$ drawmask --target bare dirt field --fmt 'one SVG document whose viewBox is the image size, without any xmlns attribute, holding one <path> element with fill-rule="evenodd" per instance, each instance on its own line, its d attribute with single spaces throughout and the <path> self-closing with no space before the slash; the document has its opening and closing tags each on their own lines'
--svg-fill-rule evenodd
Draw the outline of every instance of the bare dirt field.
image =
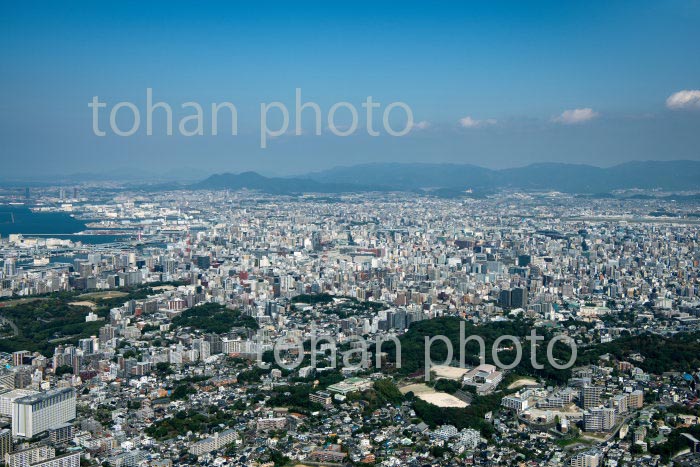
<svg viewBox="0 0 700 467">
<path fill-rule="evenodd" d="M 467 407 L 467 403 L 450 394 L 436 391 L 432 388 L 422 383 L 413 384 L 400 388 L 400 391 L 404 394 L 410 392 L 414 392 L 415 396 L 424 401 L 439 407 L 451 407 L 462 408 Z"/>
<path fill-rule="evenodd" d="M 86 307 L 93 308 L 97 305 L 93 302 L 89 301 L 78 301 L 74 302 L 69 302 L 68 305 L 75 306 L 81 306 Z"/>
<path fill-rule="evenodd" d="M 534 386 L 538 385 L 537 381 L 531 378 L 521 378 L 511 383 L 508 387 L 508 389 L 513 389 L 522 387 L 527 386 Z"/>
<path fill-rule="evenodd" d="M 443 365 L 436 365 L 431 367 L 431 371 L 435 373 L 437 378 L 442 378 L 454 380 L 459 381 L 462 379 L 463 375 L 467 373 L 469 369 L 449 366 Z"/>
<path fill-rule="evenodd" d="M 95 292 L 83 294 L 78 297 L 84 299 L 93 299 L 97 300 L 102 299 L 117 298 L 127 296 L 128 294 L 124 292 L 116 291 L 105 291 L 103 292 Z"/>
</svg>

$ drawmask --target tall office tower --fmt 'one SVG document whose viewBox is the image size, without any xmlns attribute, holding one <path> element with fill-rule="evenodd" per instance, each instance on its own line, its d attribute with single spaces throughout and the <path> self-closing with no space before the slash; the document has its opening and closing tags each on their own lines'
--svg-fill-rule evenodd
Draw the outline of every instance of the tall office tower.
<svg viewBox="0 0 700 467">
<path fill-rule="evenodd" d="M 193 259 L 195 263 L 199 269 L 209 269 L 211 266 L 211 259 L 209 255 L 195 255 Z"/>
<path fill-rule="evenodd" d="M 76 415 L 76 394 L 74 388 L 60 388 L 37 394 L 24 397 L 13 401 L 12 408 L 12 435 L 31 438 L 51 428 L 59 426 L 74 419 Z"/>
<path fill-rule="evenodd" d="M 172 274 L 176 271 L 177 267 L 177 262 L 171 259 L 167 259 L 162 262 L 163 270 L 163 272 L 170 274 Z"/>
<path fill-rule="evenodd" d="M 16 258 L 12 257 L 10 257 L 5 259 L 4 264 L 4 269 L 3 267 L 4 275 L 7 277 L 11 277 L 16 275 L 17 273 L 16 262 Z"/>
<path fill-rule="evenodd" d="M 407 315 L 406 310 L 401 309 L 397 310 L 393 317 L 393 321 L 392 326 L 394 329 L 403 330 L 407 328 Z"/>
<path fill-rule="evenodd" d="M 528 303 L 528 294 L 527 289 L 523 288 L 515 288 L 511 290 L 510 299 L 512 308 L 526 308 Z"/>
<path fill-rule="evenodd" d="M 312 234 L 311 240 L 311 244 L 313 251 L 321 251 L 322 249 L 321 236 L 319 232 L 315 231 Z"/>
<path fill-rule="evenodd" d="M 277 298 L 281 296 L 281 281 L 279 276 L 274 276 L 273 279 L 272 283 L 273 295 L 274 298 Z"/>
<path fill-rule="evenodd" d="M 211 355 L 218 354 L 222 353 L 223 348 L 222 343 L 220 336 L 213 334 L 207 334 L 204 338 L 205 341 L 209 342 L 210 346 L 209 350 Z"/>
<path fill-rule="evenodd" d="M 500 291 L 498 301 L 499 306 L 508 308 L 511 307 L 511 290 L 507 289 L 505 290 Z"/>
</svg>

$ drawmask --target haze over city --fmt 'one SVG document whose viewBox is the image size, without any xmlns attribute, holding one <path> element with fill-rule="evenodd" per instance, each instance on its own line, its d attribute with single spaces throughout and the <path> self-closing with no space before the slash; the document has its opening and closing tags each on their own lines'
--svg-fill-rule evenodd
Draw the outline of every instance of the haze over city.
<svg viewBox="0 0 700 467">
<path fill-rule="evenodd" d="M 269 175 L 292 175 L 336 166 L 375 162 L 435 162 L 468 163 L 493 168 L 516 167 L 539 162 L 566 162 L 607 166 L 632 160 L 698 159 L 700 64 L 698 57 L 700 6 L 696 0 L 670 2 L 453 2 L 436 7 L 423 3 L 312 3 L 302 11 L 285 1 L 260 4 L 217 3 L 208 8 L 186 3 L 172 9 L 166 2 L 104 4 L 85 2 L 6 3 L 0 22 L 3 66 L 0 113 L 0 134 L 4 147 L 4 176 L 40 178 L 54 174 L 103 173 L 110 169 L 205 174 L 253 170 Z M 147 87 L 153 89 L 154 100 L 168 102 L 174 109 L 176 130 L 183 102 L 234 102 L 239 112 L 239 133 L 235 138 L 223 131 L 217 136 L 165 136 L 164 114 L 154 113 L 154 136 L 146 136 L 145 124 L 131 137 L 93 135 L 88 102 L 97 95 L 111 107 L 122 101 L 133 102 L 144 114 Z M 406 137 L 368 136 L 360 119 L 360 131 L 344 139 L 329 133 L 325 119 L 331 105 L 345 100 L 358 108 L 368 95 L 384 105 L 399 100 L 411 106 L 416 123 Z M 319 103 L 323 113 L 323 135 L 314 135 L 313 113 L 305 111 L 302 136 L 286 133 L 261 150 L 259 142 L 259 104 L 280 101 L 293 110 L 296 87 L 303 89 L 303 99 Z M 128 127 L 132 118 L 126 110 L 119 115 L 122 126 Z M 348 124 L 348 114 L 340 110 L 337 125 Z M 108 108 L 103 112 L 102 125 L 108 125 Z"/>
</svg>

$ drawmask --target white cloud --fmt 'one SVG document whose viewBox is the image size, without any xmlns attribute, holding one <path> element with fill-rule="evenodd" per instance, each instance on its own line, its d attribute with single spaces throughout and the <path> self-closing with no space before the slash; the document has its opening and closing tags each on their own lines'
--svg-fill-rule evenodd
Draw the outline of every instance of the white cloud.
<svg viewBox="0 0 700 467">
<path fill-rule="evenodd" d="M 429 122 L 425 120 L 414 123 L 412 127 L 412 130 L 424 130 L 430 127 L 430 122 Z"/>
<path fill-rule="evenodd" d="M 599 116 L 599 114 L 590 108 L 582 108 L 578 109 L 565 110 L 560 116 L 553 119 L 554 122 L 565 124 L 577 124 L 589 121 Z"/>
<path fill-rule="evenodd" d="M 682 90 L 671 95 L 666 101 L 666 106 L 670 109 L 674 110 L 683 109 L 700 109 L 700 90 Z"/>
<path fill-rule="evenodd" d="M 494 119 L 478 120 L 471 117 L 471 116 L 467 116 L 462 118 L 458 122 L 461 127 L 466 128 L 474 128 L 489 125 L 493 125 L 498 122 Z"/>
</svg>

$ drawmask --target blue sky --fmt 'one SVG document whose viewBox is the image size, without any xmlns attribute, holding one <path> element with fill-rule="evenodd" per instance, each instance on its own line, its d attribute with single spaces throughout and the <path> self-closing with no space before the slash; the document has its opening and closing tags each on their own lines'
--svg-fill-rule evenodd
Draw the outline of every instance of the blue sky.
<svg viewBox="0 0 700 467">
<path fill-rule="evenodd" d="M 121 168 L 151 171 L 182 168 L 210 172 L 256 170 L 270 174 L 292 174 L 341 165 L 381 161 L 465 162 L 491 167 L 508 167 L 546 161 L 586 163 L 605 166 L 630 160 L 699 159 L 700 132 L 700 78 L 700 0 L 638 1 L 368 2 L 72 2 L 4 2 L 0 8 L 0 135 L 3 172 L 16 176 L 99 171 Z M 295 88 L 302 88 L 303 99 L 320 104 L 324 120 L 331 104 L 346 100 L 358 108 L 368 95 L 384 105 L 399 100 L 411 106 L 417 126 L 405 137 L 367 136 L 362 117 L 356 134 L 341 139 L 324 128 L 322 137 L 311 134 L 313 120 L 303 119 L 304 134 L 275 137 L 263 151 L 259 146 L 260 102 L 283 101 L 293 114 Z M 108 126 L 108 110 L 118 101 L 131 101 L 143 111 L 149 86 L 156 99 L 178 108 L 182 102 L 234 102 L 239 112 L 239 135 L 167 136 L 156 115 L 153 136 L 146 136 L 144 122 L 133 137 L 94 136 L 88 102 L 96 95 L 108 105 L 101 125 Z M 683 90 L 678 105 L 668 107 L 667 98 Z M 182 114 L 175 109 L 175 125 Z"/>
</svg>

